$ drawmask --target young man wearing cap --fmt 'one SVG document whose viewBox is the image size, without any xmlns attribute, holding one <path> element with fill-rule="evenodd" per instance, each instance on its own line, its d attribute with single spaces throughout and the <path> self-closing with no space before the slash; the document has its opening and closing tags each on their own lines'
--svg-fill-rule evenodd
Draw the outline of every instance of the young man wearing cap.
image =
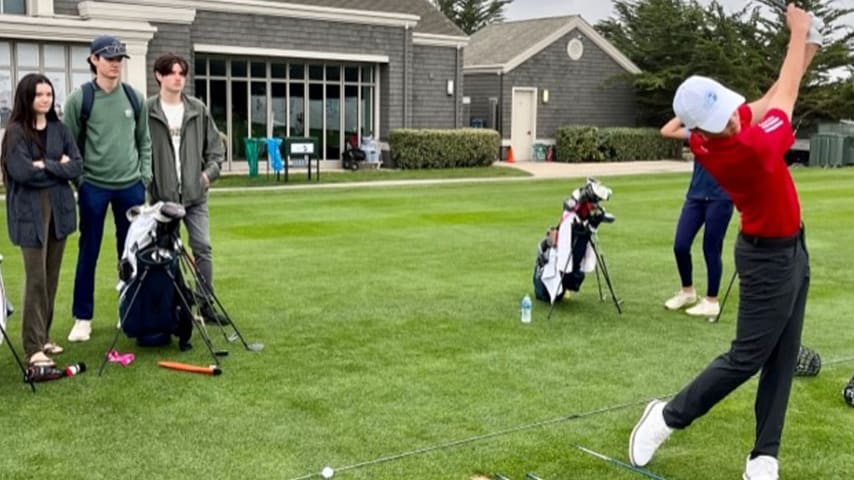
<svg viewBox="0 0 854 480">
<path fill-rule="evenodd" d="M 209 216 L 207 192 L 212 182 L 218 178 L 224 154 L 223 145 L 213 119 L 203 102 L 183 93 L 189 68 L 188 62 L 182 57 L 169 53 L 156 58 L 153 68 L 155 79 L 160 87 L 160 93 L 147 100 L 150 133 L 152 142 L 153 180 L 150 189 L 152 201 L 163 201 L 183 204 L 186 211 L 183 221 L 187 229 L 190 244 L 200 276 L 211 289 L 213 285 L 212 251 L 209 228 Z M 223 324 L 226 320 L 209 311 L 207 302 L 202 302 L 202 313 L 206 320 Z"/>
<path fill-rule="evenodd" d="M 129 58 L 124 44 L 114 37 L 106 35 L 92 40 L 88 62 L 93 75 L 94 100 L 89 106 L 91 110 L 84 123 L 81 119 L 84 103 L 83 87 L 75 90 L 66 101 L 63 121 L 81 142 L 84 172 L 78 190 L 78 202 L 80 217 L 80 236 L 72 312 L 75 322 L 67 340 L 80 343 L 89 340 L 94 309 L 95 270 L 100 251 L 107 208 L 111 207 L 116 228 L 116 246 L 117 258 L 121 258 L 129 223 L 125 213 L 130 207 L 145 203 L 145 190 L 151 179 L 151 146 L 143 94 L 133 89 L 127 91 L 121 81 L 122 59 Z M 137 97 L 135 103 L 129 98 L 130 92 Z"/>
<path fill-rule="evenodd" d="M 788 50 L 777 81 L 760 100 L 745 106 L 743 97 L 710 79 L 694 76 L 685 81 L 676 92 L 673 104 L 676 115 L 690 132 L 690 146 L 696 158 L 730 196 L 741 215 L 741 230 L 735 248 L 736 268 L 740 277 L 740 300 L 736 336 L 729 351 L 719 356 L 692 382 L 668 402 L 656 400 L 649 403 L 630 436 L 629 457 L 634 466 L 645 466 L 674 429 L 684 429 L 761 369 L 755 404 L 756 426 L 754 447 L 747 459 L 743 476 L 745 480 L 772 480 L 778 478 L 778 454 L 791 384 L 799 347 L 809 280 L 809 268 L 797 193 L 783 156 L 795 140 L 790 121 L 803 74 L 821 43 L 820 24 L 812 21 L 809 14 L 790 4 L 786 12 L 786 21 L 790 34 Z"/>
</svg>

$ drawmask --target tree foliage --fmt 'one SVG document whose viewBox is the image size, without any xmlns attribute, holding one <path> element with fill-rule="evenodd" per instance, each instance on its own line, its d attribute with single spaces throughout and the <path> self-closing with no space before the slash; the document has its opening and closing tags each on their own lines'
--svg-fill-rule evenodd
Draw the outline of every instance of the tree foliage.
<svg viewBox="0 0 854 480">
<path fill-rule="evenodd" d="M 728 12 L 715 0 L 706 6 L 695 0 L 617 0 L 615 4 L 616 16 L 599 23 L 596 28 L 643 71 L 633 78 L 639 101 L 639 123 L 646 125 L 660 125 L 672 116 L 671 100 L 676 89 L 684 79 L 693 74 L 710 76 L 738 91 L 750 100 L 757 98 L 771 86 L 776 79 L 785 53 L 789 35 L 785 25 L 784 13 L 776 0 L 751 0 L 740 11 Z M 854 31 L 844 24 L 844 16 L 853 13 L 854 9 L 838 8 L 833 0 L 800 0 L 799 5 L 824 20 L 825 45 L 816 56 L 806 76 L 795 112 L 796 124 L 803 121 L 805 125 L 817 122 L 850 118 L 854 113 L 854 88 L 850 79 L 854 57 Z"/>
<path fill-rule="evenodd" d="M 433 0 L 436 7 L 462 30 L 466 33 L 470 35 L 489 24 L 502 21 L 504 19 L 503 14 L 504 7 L 514 0 Z"/>
</svg>

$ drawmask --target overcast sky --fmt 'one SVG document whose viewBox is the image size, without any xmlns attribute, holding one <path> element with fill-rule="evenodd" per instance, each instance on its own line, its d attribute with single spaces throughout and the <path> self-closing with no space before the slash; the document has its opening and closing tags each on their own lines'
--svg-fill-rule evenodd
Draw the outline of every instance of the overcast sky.
<svg viewBox="0 0 854 480">
<path fill-rule="evenodd" d="M 594 24 L 613 15 L 612 0 L 515 0 L 505 9 L 505 16 L 507 20 L 517 20 L 540 17 L 579 14 L 590 23 Z M 732 10 L 737 9 L 745 4 L 745 0 L 718 0 L 725 6 Z M 841 7 L 854 8 L 854 0 L 834 0 Z M 699 0 L 703 3 L 710 3 L 710 0 Z"/>
</svg>

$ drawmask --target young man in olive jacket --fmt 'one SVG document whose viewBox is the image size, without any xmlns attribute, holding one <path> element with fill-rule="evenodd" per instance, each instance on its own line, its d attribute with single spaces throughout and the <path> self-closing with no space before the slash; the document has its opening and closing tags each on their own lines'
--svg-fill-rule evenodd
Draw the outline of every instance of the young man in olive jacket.
<svg viewBox="0 0 854 480">
<path fill-rule="evenodd" d="M 212 249 L 210 237 L 207 192 L 212 182 L 218 178 L 224 154 L 223 145 L 213 119 L 205 105 L 198 99 L 187 96 L 183 92 L 189 67 L 187 61 L 179 56 L 169 53 L 161 56 L 154 63 L 154 76 L 160 87 L 160 93 L 146 100 L 152 146 L 152 158 L 153 180 L 149 190 L 152 202 L 167 201 L 182 204 L 186 210 L 184 221 L 199 274 L 209 287 L 213 289 Z M 203 308 L 202 313 L 208 321 L 223 322 L 224 318 L 218 318 Z"/>
</svg>

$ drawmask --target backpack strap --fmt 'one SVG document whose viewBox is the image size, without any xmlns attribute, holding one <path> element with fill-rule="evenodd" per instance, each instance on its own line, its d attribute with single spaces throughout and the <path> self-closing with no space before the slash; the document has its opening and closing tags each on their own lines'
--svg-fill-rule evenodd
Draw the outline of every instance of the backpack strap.
<svg viewBox="0 0 854 480">
<path fill-rule="evenodd" d="M 84 154 L 86 141 L 88 120 L 89 120 L 94 103 L 95 89 L 94 80 L 81 85 L 82 97 L 82 101 L 79 120 L 79 129 L 77 142 L 82 157 Z"/>
<path fill-rule="evenodd" d="M 141 105 L 137 96 L 133 88 L 129 84 L 122 82 L 121 85 L 131 105 L 134 112 L 134 118 L 138 123 L 141 110 Z"/>
<path fill-rule="evenodd" d="M 86 139 L 88 121 L 90 117 L 94 103 L 96 86 L 94 81 L 84 83 L 81 87 L 82 93 L 82 102 L 80 114 L 80 127 L 77 141 L 81 156 L 84 154 Z M 142 108 L 138 98 L 133 88 L 129 84 L 122 82 L 121 85 L 126 96 L 134 112 L 135 121 L 138 123 Z"/>
</svg>

